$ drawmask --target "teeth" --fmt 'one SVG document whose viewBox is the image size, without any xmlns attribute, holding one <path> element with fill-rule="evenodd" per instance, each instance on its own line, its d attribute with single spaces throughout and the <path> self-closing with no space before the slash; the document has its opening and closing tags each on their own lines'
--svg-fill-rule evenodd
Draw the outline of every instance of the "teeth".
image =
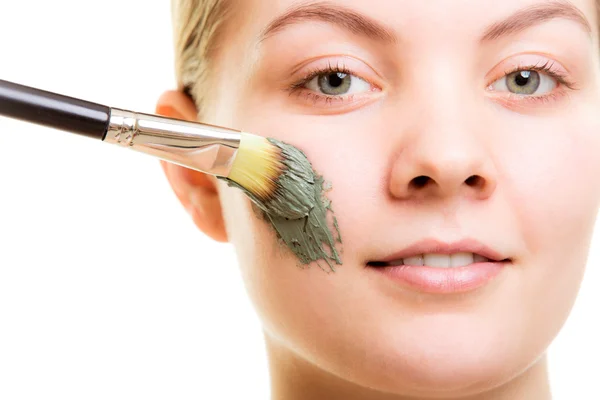
<svg viewBox="0 0 600 400">
<path fill-rule="evenodd" d="M 450 267 L 450 256 L 441 254 L 425 254 L 423 257 L 424 261 L 424 265 L 427 266 L 442 268 L 446 268 Z"/>
<path fill-rule="evenodd" d="M 452 254 L 450 257 L 450 261 L 451 267 L 459 267 L 469 265 L 474 263 L 474 254 L 472 253 L 455 253 L 457 254 Z"/>
<path fill-rule="evenodd" d="M 464 252 L 449 255 L 445 254 L 424 254 L 408 258 L 395 260 L 388 262 L 372 262 L 373 266 L 378 266 L 383 267 L 388 266 L 399 266 L 403 265 L 410 266 L 425 266 L 439 268 L 450 268 L 466 266 L 474 263 L 489 262 L 491 261 L 487 258 L 477 254 Z"/>
<path fill-rule="evenodd" d="M 424 259 L 423 255 L 419 255 L 419 256 L 405 258 L 403 261 L 404 261 L 404 265 L 415 266 L 423 266 L 424 264 Z"/>
<path fill-rule="evenodd" d="M 473 253 L 456 253 L 451 255 L 441 254 L 426 254 L 413 257 L 408 257 L 403 260 L 399 260 L 389 263 L 389 265 L 396 265 L 419 266 L 426 266 L 440 268 L 449 268 L 466 266 L 478 262 L 485 262 L 489 261 L 487 258 Z"/>
</svg>

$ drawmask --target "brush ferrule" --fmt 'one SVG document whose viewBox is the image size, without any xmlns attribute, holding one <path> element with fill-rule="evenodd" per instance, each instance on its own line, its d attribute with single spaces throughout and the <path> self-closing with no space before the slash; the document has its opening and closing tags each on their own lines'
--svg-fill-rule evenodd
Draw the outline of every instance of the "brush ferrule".
<svg viewBox="0 0 600 400">
<path fill-rule="evenodd" d="M 225 128 L 205 124 L 183 121 L 169 118 L 112 108 L 109 125 L 104 141 L 109 143 L 121 145 L 159 158 L 179 165 L 213 175 L 227 177 L 230 171 L 241 141 L 241 132 Z"/>
</svg>

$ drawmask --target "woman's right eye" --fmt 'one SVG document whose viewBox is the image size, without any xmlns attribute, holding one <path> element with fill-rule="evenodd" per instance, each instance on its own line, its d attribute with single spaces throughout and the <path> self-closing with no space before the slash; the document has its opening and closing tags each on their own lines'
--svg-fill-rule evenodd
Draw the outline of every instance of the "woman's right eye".
<svg viewBox="0 0 600 400">
<path fill-rule="evenodd" d="M 348 73 L 336 71 L 329 71 L 331 72 L 320 73 L 316 75 L 305 84 L 305 88 L 326 96 L 341 96 L 365 92 L 371 90 L 371 86 L 368 82 L 354 75 Z"/>
</svg>

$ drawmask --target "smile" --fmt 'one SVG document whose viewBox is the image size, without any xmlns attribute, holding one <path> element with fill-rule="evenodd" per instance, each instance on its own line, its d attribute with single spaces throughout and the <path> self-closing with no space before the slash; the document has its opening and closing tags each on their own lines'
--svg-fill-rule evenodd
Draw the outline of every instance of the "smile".
<svg viewBox="0 0 600 400">
<path fill-rule="evenodd" d="M 398 259 L 387 262 L 372 262 L 368 264 L 371 266 L 381 267 L 407 265 L 405 266 L 425 266 L 437 268 L 451 268 L 462 267 L 476 263 L 490 262 L 491 260 L 479 254 L 467 252 L 448 254 L 433 254 L 433 253 L 417 255 L 403 259 Z"/>
<path fill-rule="evenodd" d="M 430 239 L 420 242 L 382 259 L 368 262 L 369 269 L 375 270 L 403 286 L 412 288 L 422 292 L 437 293 L 453 293 L 470 291 L 485 285 L 495 277 L 508 265 L 512 263 L 511 259 L 473 239 L 467 239 L 454 243 L 446 243 Z"/>
</svg>

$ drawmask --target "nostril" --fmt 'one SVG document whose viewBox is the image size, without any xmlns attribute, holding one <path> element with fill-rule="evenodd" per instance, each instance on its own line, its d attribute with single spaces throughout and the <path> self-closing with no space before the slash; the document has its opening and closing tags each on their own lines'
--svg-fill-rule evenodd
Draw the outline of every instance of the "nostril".
<svg viewBox="0 0 600 400">
<path fill-rule="evenodd" d="M 411 182 L 411 185 L 417 188 L 422 188 L 427 185 L 428 181 L 430 180 L 430 178 L 426 176 L 419 176 L 414 178 L 413 178 Z"/>
<path fill-rule="evenodd" d="M 465 183 L 469 186 L 474 187 L 479 187 L 483 186 L 484 182 L 484 180 L 482 177 L 475 175 L 473 175 L 466 179 Z"/>
</svg>

